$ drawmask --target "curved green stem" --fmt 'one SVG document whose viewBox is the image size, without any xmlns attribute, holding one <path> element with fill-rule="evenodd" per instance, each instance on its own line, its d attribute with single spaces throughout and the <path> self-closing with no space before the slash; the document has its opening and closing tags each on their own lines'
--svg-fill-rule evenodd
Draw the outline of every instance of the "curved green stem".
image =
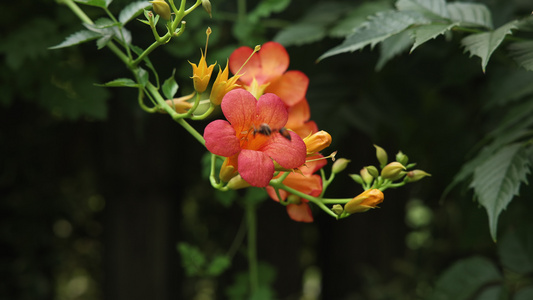
<svg viewBox="0 0 533 300">
<path fill-rule="evenodd" d="M 168 105 L 160 94 L 158 89 L 149 82 L 146 86 L 148 91 L 153 97 L 156 101 L 159 107 L 169 114 L 172 118 L 192 135 L 196 139 L 203 145 L 205 146 L 205 140 L 201 134 L 189 124 L 184 120 L 182 114 L 179 114 Z"/>
</svg>

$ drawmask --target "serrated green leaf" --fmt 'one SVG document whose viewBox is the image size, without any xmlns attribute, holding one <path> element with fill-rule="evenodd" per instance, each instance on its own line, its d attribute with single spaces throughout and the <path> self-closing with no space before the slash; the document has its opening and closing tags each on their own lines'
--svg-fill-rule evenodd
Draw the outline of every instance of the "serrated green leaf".
<svg viewBox="0 0 533 300">
<path fill-rule="evenodd" d="M 177 83 L 174 78 L 175 70 L 175 68 L 172 74 L 172 76 L 165 80 L 162 86 L 162 90 L 164 95 L 167 99 L 173 99 L 175 94 L 177 93 L 179 87 Z"/>
<path fill-rule="evenodd" d="M 526 42 L 520 42 L 512 43 L 509 47 L 510 55 L 520 66 L 529 71 L 533 71 L 533 41 L 528 41 Z"/>
<path fill-rule="evenodd" d="M 133 2 L 124 7 L 120 13 L 119 12 L 118 21 L 124 25 L 142 13 L 144 9 L 152 5 L 147 1 L 136 1 L 138 2 Z"/>
<path fill-rule="evenodd" d="M 454 22 L 459 22 L 461 26 L 474 27 L 479 27 L 479 26 L 491 29 L 493 28 L 492 17 L 490 10 L 483 4 L 469 3 L 458 2 L 448 3 L 447 7 L 449 14 L 449 18 Z"/>
<path fill-rule="evenodd" d="M 482 257 L 474 257 L 461 260 L 456 262 L 442 274 L 437 281 L 433 292 L 428 300 L 446 300 L 450 299 L 459 300 L 465 300 L 469 299 L 485 285 L 502 279 L 501 275 L 495 265 L 487 259 Z"/>
<path fill-rule="evenodd" d="M 112 40 L 113 36 L 111 35 L 105 35 L 103 36 L 97 40 L 97 49 L 99 50 L 103 48 Z"/>
<path fill-rule="evenodd" d="M 108 28 L 119 25 L 119 23 L 117 23 L 108 18 L 100 18 L 96 20 L 95 19 L 94 24 L 91 25 L 95 28 L 101 29 Z M 92 24 L 87 24 L 90 25 Z"/>
<path fill-rule="evenodd" d="M 449 13 L 447 9 L 446 2 L 445 0 L 398 0 L 395 4 L 398 10 L 402 11 L 403 10 L 408 10 L 417 11 L 431 17 L 431 16 L 435 16 L 445 18 L 449 18 Z"/>
<path fill-rule="evenodd" d="M 522 19 L 520 19 L 517 25 L 517 29 L 521 31 L 533 32 L 533 15 L 530 15 Z"/>
<path fill-rule="evenodd" d="M 96 39 L 102 36 L 101 35 L 101 34 L 88 30 L 83 30 L 75 33 L 69 36 L 61 43 L 48 49 L 56 49 L 68 47 L 86 42 Z"/>
<path fill-rule="evenodd" d="M 111 0 L 74 0 L 75 2 L 91 6 L 94 6 L 102 8 L 106 8 L 111 2 Z"/>
<path fill-rule="evenodd" d="M 431 23 L 433 24 L 422 25 L 417 27 L 413 29 L 414 44 L 410 50 L 412 53 L 417 47 L 431 39 L 434 39 L 440 35 L 444 34 L 450 30 L 454 27 L 458 25 L 458 23 L 446 24 L 448 23 Z"/>
<path fill-rule="evenodd" d="M 408 29 L 398 34 L 392 36 L 383 41 L 380 45 L 380 56 L 376 66 L 376 70 L 381 70 L 386 63 L 397 55 L 403 52 L 406 52 L 413 43 L 411 30 Z"/>
<path fill-rule="evenodd" d="M 115 87 L 138 87 L 138 84 L 134 81 L 132 79 L 126 78 L 121 78 L 110 81 L 104 84 L 98 84 L 98 86 Z"/>
<path fill-rule="evenodd" d="M 366 2 L 358 6 L 352 11 L 343 19 L 341 21 L 335 22 L 334 26 L 329 30 L 329 36 L 334 37 L 345 37 L 353 33 L 356 29 L 367 21 L 368 16 L 374 15 L 381 11 L 386 11 L 392 9 L 391 5 L 389 1 L 374 1 L 370 2 Z"/>
<path fill-rule="evenodd" d="M 465 47 L 465 51 L 470 52 L 470 56 L 476 55 L 481 58 L 481 63 L 483 72 L 485 72 L 486 66 L 492 54 L 496 49 L 502 42 L 504 40 L 505 36 L 512 33 L 512 29 L 516 28 L 517 21 L 515 20 L 504 25 L 493 31 L 475 34 L 470 35 L 462 39 L 461 44 Z"/>
<path fill-rule="evenodd" d="M 285 46 L 285 47 L 293 45 L 302 45 L 318 41 L 322 39 L 326 36 L 326 31 L 324 27 L 317 24 L 305 23 L 297 24 L 291 25 L 278 32 L 278 33 L 273 40 Z"/>
<path fill-rule="evenodd" d="M 520 186 L 522 182 L 527 183 L 527 174 L 529 174 L 529 151 L 520 143 L 514 143 L 506 146 L 486 159 L 482 164 L 475 168 L 473 179 L 469 187 L 474 189 L 477 200 L 487 211 L 489 222 L 489 227 L 492 238 L 496 241 L 498 218 L 500 214 L 507 206 L 514 196 L 518 194 Z"/>
<path fill-rule="evenodd" d="M 329 50 L 318 58 L 319 60 L 342 53 L 351 52 L 362 49 L 368 45 L 372 47 L 390 37 L 403 31 L 412 25 L 419 24 L 425 24 L 429 22 L 428 18 L 423 17 L 420 13 L 411 11 L 396 11 L 393 10 L 389 11 L 381 12 L 370 18 L 368 22 L 364 26 L 360 27 L 351 35 L 346 38 L 341 45 Z"/>
</svg>

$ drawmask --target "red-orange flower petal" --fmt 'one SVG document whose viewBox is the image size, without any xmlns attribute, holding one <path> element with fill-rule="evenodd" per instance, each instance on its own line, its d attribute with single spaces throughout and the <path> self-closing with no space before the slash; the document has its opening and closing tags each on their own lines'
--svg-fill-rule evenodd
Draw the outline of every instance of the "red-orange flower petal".
<svg viewBox="0 0 533 300">
<path fill-rule="evenodd" d="M 299 71 L 292 70 L 284 73 L 284 74 L 269 83 L 271 84 L 265 88 L 265 93 L 273 93 L 279 96 L 284 102 L 288 107 L 295 105 L 305 97 L 309 84 L 309 78 L 303 72 Z"/>
<path fill-rule="evenodd" d="M 295 221 L 308 223 L 313 222 L 313 219 L 312 212 L 307 202 L 303 202 L 299 204 L 289 204 L 287 207 L 287 213 L 289 214 L 290 218 L 294 220 Z"/>
<path fill-rule="evenodd" d="M 282 75 L 288 68 L 289 64 L 289 57 L 287 52 L 281 44 L 274 42 L 267 42 L 261 46 L 261 50 L 257 53 L 253 55 L 239 73 L 239 74 L 243 74 L 240 80 L 249 86 L 254 78 L 255 78 L 259 85 L 266 83 L 277 77 Z M 240 47 L 231 54 L 229 66 L 232 73 L 236 74 L 252 53 L 253 49 L 246 47 Z"/>
</svg>

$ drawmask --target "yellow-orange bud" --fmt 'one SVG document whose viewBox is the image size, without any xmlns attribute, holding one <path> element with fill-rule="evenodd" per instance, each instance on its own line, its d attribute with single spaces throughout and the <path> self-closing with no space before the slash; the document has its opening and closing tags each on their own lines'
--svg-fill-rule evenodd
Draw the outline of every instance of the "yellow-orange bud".
<svg viewBox="0 0 533 300">
<path fill-rule="evenodd" d="M 321 130 L 304 138 L 303 140 L 306 145 L 307 153 L 308 156 L 312 155 L 330 146 L 332 139 L 331 135 L 328 132 Z"/>
<path fill-rule="evenodd" d="M 170 100 L 166 100 L 166 103 L 175 111 L 179 113 L 183 113 L 187 112 L 190 108 L 192 108 L 193 104 L 187 101 L 191 99 L 195 94 L 194 92 L 191 94 Z M 162 113 L 166 113 L 165 109 L 160 109 L 159 112 Z"/>
<path fill-rule="evenodd" d="M 219 71 L 211 90 L 210 97 L 210 101 L 215 105 L 220 105 L 224 96 L 230 91 L 240 86 L 236 82 L 241 75 L 236 75 L 228 79 L 228 75 L 229 73 L 227 64 L 223 72 L 219 65 Z"/>
<path fill-rule="evenodd" d="M 165 1 L 161 0 L 153 0 L 155 1 L 151 1 L 154 12 L 164 19 L 168 21 L 171 17 L 171 11 L 169 6 Z"/>
<path fill-rule="evenodd" d="M 346 204 L 344 208 L 344 211 L 350 214 L 357 213 L 361 213 L 377 207 L 377 205 L 383 202 L 384 196 L 383 192 L 378 189 L 369 189 L 355 197 Z"/>
</svg>

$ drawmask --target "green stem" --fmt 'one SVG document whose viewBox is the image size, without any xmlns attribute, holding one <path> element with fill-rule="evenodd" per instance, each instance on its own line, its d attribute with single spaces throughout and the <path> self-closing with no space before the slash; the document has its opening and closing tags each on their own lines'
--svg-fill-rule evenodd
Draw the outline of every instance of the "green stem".
<svg viewBox="0 0 533 300">
<path fill-rule="evenodd" d="M 83 22 L 89 24 L 94 24 L 94 23 L 79 7 L 73 0 L 59 0 L 60 2 L 68 6 L 75 15 Z M 130 60 L 127 55 L 122 52 L 116 45 L 111 42 L 107 44 L 108 48 L 127 65 L 131 64 L 130 63 Z"/>
<path fill-rule="evenodd" d="M 58 0 L 58 3 L 62 3 L 68 6 L 77 17 L 82 20 L 82 22 L 89 24 L 94 24 L 94 22 L 85 14 L 83 10 L 81 10 L 77 4 L 74 1 L 70 0 Z"/>
<path fill-rule="evenodd" d="M 149 92 L 157 102 L 158 106 L 167 112 L 172 118 L 192 135 L 196 139 L 203 145 L 205 146 L 205 140 L 201 134 L 188 123 L 184 120 L 182 114 L 179 114 L 168 105 L 160 94 L 158 90 L 153 84 L 149 83 L 145 86 Z"/>
<path fill-rule="evenodd" d="M 246 212 L 246 216 L 248 231 L 247 237 L 248 245 L 248 261 L 249 267 L 250 289 L 251 292 L 250 295 L 254 295 L 258 290 L 259 285 L 258 274 L 257 251 L 257 238 L 256 234 L 257 229 L 256 210 L 256 203 L 253 201 L 246 201 L 245 206 Z"/>
</svg>

